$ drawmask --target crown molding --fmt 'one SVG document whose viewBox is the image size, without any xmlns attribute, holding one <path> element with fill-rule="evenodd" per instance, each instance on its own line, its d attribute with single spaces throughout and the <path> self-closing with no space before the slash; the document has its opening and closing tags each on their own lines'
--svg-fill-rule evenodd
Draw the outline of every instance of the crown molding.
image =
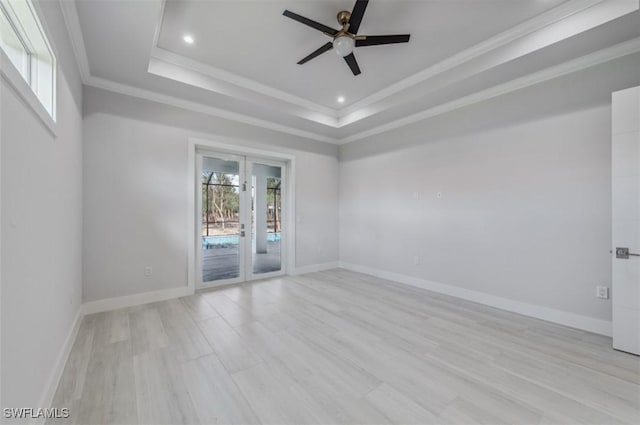
<svg viewBox="0 0 640 425">
<path fill-rule="evenodd" d="M 292 135 L 304 138 L 332 144 L 338 144 L 337 139 L 272 122 L 225 110 L 200 103 L 186 100 L 177 97 L 116 82 L 98 77 L 90 76 L 84 85 L 90 86 L 125 95 L 139 98 L 176 107 L 225 119 L 236 122 Z"/>
<path fill-rule="evenodd" d="M 226 85 L 238 87 L 244 90 L 241 96 L 248 100 L 257 100 L 246 93 L 248 91 L 282 101 L 301 108 L 292 112 L 296 115 L 335 128 L 340 128 L 364 118 L 369 115 L 360 113 L 365 108 L 377 103 L 376 114 L 393 106 L 392 102 L 384 103 L 388 98 L 483 55 L 542 29 L 569 16 L 603 3 L 608 0 L 571 0 L 467 49 L 426 69 L 374 93 L 342 109 L 330 108 L 250 79 L 163 49 L 158 44 L 167 0 L 162 0 L 159 17 L 156 24 L 151 52 L 151 58 L 178 66 L 211 78 L 208 84 L 198 83 L 199 87 L 223 94 L 227 94 L 234 90 Z M 615 0 L 619 2 L 632 3 L 637 0 Z M 192 83 L 183 80 L 184 74 L 177 80 L 188 84 Z M 308 111 L 317 112 L 309 115 Z M 166 78 L 172 78 L 166 75 L 161 75 Z M 324 115 L 319 118 L 318 113 Z M 173 75 L 183 74 L 178 72 Z"/>
<path fill-rule="evenodd" d="M 411 115 L 341 139 L 337 142 L 341 145 L 383 133 L 440 115 L 512 92 L 604 63 L 625 56 L 640 52 L 640 37 L 639 37 L 592 53 L 534 73 L 515 79 L 449 102 L 444 103 Z"/>
<path fill-rule="evenodd" d="M 445 85 L 450 85 L 531 53 L 639 9 L 639 0 L 572 0 L 520 24 L 470 48 L 448 58 L 414 75 L 347 107 L 340 111 L 339 128 L 343 127 L 397 106 L 407 101 L 407 97 L 426 96 L 431 92 Z M 406 94 L 403 99 L 401 93 Z"/>
<path fill-rule="evenodd" d="M 179 66 L 185 69 L 193 71 L 211 77 L 218 82 L 221 81 L 245 91 L 249 91 L 288 103 L 297 106 L 302 109 L 320 113 L 337 121 L 338 115 L 337 110 L 327 107 L 311 101 L 274 88 L 250 79 L 183 56 L 159 47 L 156 45 L 152 48 L 151 55 L 152 58 Z M 220 84 L 216 84 L 221 93 L 225 91 Z"/>
<path fill-rule="evenodd" d="M 249 91 L 288 103 L 299 108 L 296 114 L 305 118 L 323 115 L 316 121 L 333 127 L 337 127 L 338 112 L 337 110 L 275 88 L 256 81 L 189 58 L 159 47 L 159 39 L 167 0 L 161 0 L 160 12 L 156 24 L 151 49 L 150 58 L 160 61 L 179 66 L 187 70 L 208 76 L 212 79 L 212 83 L 203 88 L 225 94 L 233 89 L 226 88 L 220 83 L 224 82 L 245 92 Z M 241 97 L 253 100 L 246 92 Z"/>
<path fill-rule="evenodd" d="M 210 85 L 220 84 L 233 85 L 233 92 L 226 88 L 223 94 L 234 96 L 241 92 L 247 100 L 255 100 L 251 93 L 262 98 L 259 103 L 265 105 L 265 98 L 271 98 L 275 104 L 283 105 L 282 110 L 286 113 L 337 129 L 403 103 L 402 99 L 392 97 L 413 88 L 412 94 L 418 93 L 418 84 L 424 84 L 437 76 L 448 75 L 454 68 L 462 74 L 490 68 L 502 63 L 509 54 L 514 55 L 513 47 L 539 35 L 555 31 L 554 25 L 566 19 L 583 19 L 579 32 L 603 23 L 601 13 L 604 7 L 606 20 L 610 20 L 638 9 L 640 0 L 571 0 L 399 82 L 341 110 L 335 110 L 198 62 L 156 47 L 165 4 L 163 0 L 150 52 L 150 60 L 157 60 L 200 75 L 199 83 L 210 89 Z M 510 81 L 415 113 L 407 117 L 395 120 L 343 138 L 335 138 L 212 106 L 92 76 L 75 1 L 59 0 L 61 8 L 84 85 L 95 87 L 237 122 L 331 144 L 344 144 L 376 135 L 551 79 L 639 51 L 640 39 L 635 39 Z M 212 78 L 209 82 L 202 83 L 202 76 Z M 528 45 L 529 52 L 536 50 L 536 46 Z M 484 61 L 478 69 L 477 60 Z M 454 81 L 458 76 L 449 77 Z"/>
<path fill-rule="evenodd" d="M 226 76 L 226 80 L 222 81 L 217 77 L 219 72 L 227 74 L 226 72 L 202 63 L 157 47 L 153 47 L 147 71 L 152 74 L 215 93 L 247 101 L 270 108 L 276 108 L 284 113 L 333 128 L 338 128 L 338 120 L 335 111 L 282 92 L 261 85 L 255 86 L 255 82 L 239 76 L 230 74 Z M 245 79 L 248 86 L 243 86 Z M 304 101 L 309 105 L 303 105 Z"/>
<path fill-rule="evenodd" d="M 72 47 L 80 73 L 83 82 L 86 82 L 90 76 L 90 69 L 83 36 L 76 5 L 74 0 L 60 0 L 59 2 L 63 16 L 64 21 L 71 41 Z"/>
<path fill-rule="evenodd" d="M 322 142 L 333 144 L 337 144 L 337 139 L 323 135 L 294 128 L 242 114 L 232 112 L 195 102 L 189 101 L 172 96 L 119 83 L 91 75 L 89 63 L 76 4 L 74 0 L 59 0 L 64 22 L 71 41 L 73 52 L 79 69 L 83 84 L 98 88 L 173 106 L 237 122 Z"/>
<path fill-rule="evenodd" d="M 285 113 L 336 129 L 344 128 L 361 120 L 394 108 L 406 102 L 408 97 L 425 96 L 437 88 L 454 83 L 505 63 L 638 9 L 638 0 L 570 0 L 427 68 L 342 109 L 329 108 L 252 80 L 166 50 L 158 46 L 166 0 L 163 0 L 160 15 L 157 20 L 151 52 L 149 72 L 210 91 L 277 108 Z"/>
<path fill-rule="evenodd" d="M 461 65 L 471 60 L 505 45 L 513 41 L 542 29 L 555 22 L 601 3 L 607 0 L 573 0 L 562 4 L 473 46 L 415 74 L 387 87 L 340 110 L 339 115 L 341 119 L 345 119 L 351 114 L 400 92 L 408 89 L 427 80 Z"/>
</svg>

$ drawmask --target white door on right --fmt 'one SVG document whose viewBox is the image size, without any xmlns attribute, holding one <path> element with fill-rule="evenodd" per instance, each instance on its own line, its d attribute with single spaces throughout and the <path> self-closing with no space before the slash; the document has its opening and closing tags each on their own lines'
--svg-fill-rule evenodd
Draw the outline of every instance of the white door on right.
<svg viewBox="0 0 640 425">
<path fill-rule="evenodd" d="M 612 266 L 613 341 L 613 348 L 640 356 L 640 141 L 640 86 L 613 93 L 612 100 L 612 238 L 613 245 Z"/>
</svg>

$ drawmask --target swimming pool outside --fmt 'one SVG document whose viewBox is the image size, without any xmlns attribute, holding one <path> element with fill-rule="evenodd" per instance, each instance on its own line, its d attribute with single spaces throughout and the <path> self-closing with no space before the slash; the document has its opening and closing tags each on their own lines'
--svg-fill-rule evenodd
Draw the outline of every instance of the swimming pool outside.
<svg viewBox="0 0 640 425">
<path fill-rule="evenodd" d="M 223 236 L 202 236 L 202 249 L 208 249 L 218 247 L 226 245 L 237 245 L 239 242 L 239 235 L 225 235 Z M 267 233 L 267 241 L 272 242 L 280 241 L 281 237 L 281 233 Z"/>
</svg>

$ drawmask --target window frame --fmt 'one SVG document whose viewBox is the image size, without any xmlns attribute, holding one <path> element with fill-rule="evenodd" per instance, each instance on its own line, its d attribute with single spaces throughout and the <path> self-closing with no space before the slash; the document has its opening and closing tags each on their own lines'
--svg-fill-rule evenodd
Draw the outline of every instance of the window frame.
<svg viewBox="0 0 640 425">
<path fill-rule="evenodd" d="M 31 0 L 16 0 L 24 3 L 34 21 L 27 23 L 31 28 L 31 39 L 25 28 L 25 24 L 20 19 L 11 5 L 11 0 L 0 0 L 0 13 L 4 13 L 18 39 L 22 44 L 28 56 L 28 79 L 17 69 L 4 50 L 0 47 L 0 73 L 3 78 L 14 90 L 25 104 L 31 109 L 50 132 L 55 136 L 57 132 L 57 52 L 50 40 L 52 40 L 51 34 L 44 19 L 39 18 L 43 15 L 39 4 Z M 47 96 L 50 103 L 50 108 L 45 105 L 42 95 L 37 92 L 42 89 L 41 83 L 44 77 L 48 81 Z M 36 43 L 40 45 L 40 51 L 46 49 L 45 53 L 50 62 L 38 58 L 38 52 L 34 47 Z M 44 73 L 38 73 L 38 66 L 48 66 L 52 68 Z M 38 41 L 33 41 L 34 37 L 38 37 Z M 36 29 L 38 33 L 34 34 Z"/>
<path fill-rule="evenodd" d="M 31 68 L 32 54 L 29 48 L 22 37 L 20 31 L 16 28 L 15 19 L 11 17 L 12 14 L 6 9 L 1 0 L 0 1 L 0 14 L 4 17 L 8 24 L 11 28 L 13 32 L 15 37 L 18 41 L 22 47 L 27 57 L 25 73 L 20 72 L 24 79 L 28 79 L 27 83 L 30 84 L 32 76 L 31 73 Z"/>
</svg>

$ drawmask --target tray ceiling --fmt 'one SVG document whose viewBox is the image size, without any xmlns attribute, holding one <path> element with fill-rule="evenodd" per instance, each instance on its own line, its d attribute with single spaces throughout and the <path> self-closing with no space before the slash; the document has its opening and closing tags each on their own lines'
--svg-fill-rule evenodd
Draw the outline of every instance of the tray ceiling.
<svg viewBox="0 0 640 425">
<path fill-rule="evenodd" d="M 373 127 L 382 132 L 422 113 L 426 117 L 482 100 L 478 93 L 495 96 L 496 86 L 508 91 L 562 74 L 640 52 L 640 24 L 637 0 L 452 0 L 444 1 L 370 0 L 359 34 L 412 34 L 408 44 L 356 48 L 355 53 L 363 73 L 354 77 L 339 57 L 330 51 L 300 67 L 296 62 L 329 40 L 325 35 L 281 15 L 285 8 L 338 29 L 335 15 L 340 10 L 352 10 L 354 1 L 314 0 L 283 1 L 267 0 L 152 0 L 138 1 L 78 0 L 61 3 L 83 70 L 85 83 L 211 114 L 320 141 L 341 143 L 367 136 Z M 184 42 L 186 34 L 194 38 L 191 44 Z"/>
</svg>

